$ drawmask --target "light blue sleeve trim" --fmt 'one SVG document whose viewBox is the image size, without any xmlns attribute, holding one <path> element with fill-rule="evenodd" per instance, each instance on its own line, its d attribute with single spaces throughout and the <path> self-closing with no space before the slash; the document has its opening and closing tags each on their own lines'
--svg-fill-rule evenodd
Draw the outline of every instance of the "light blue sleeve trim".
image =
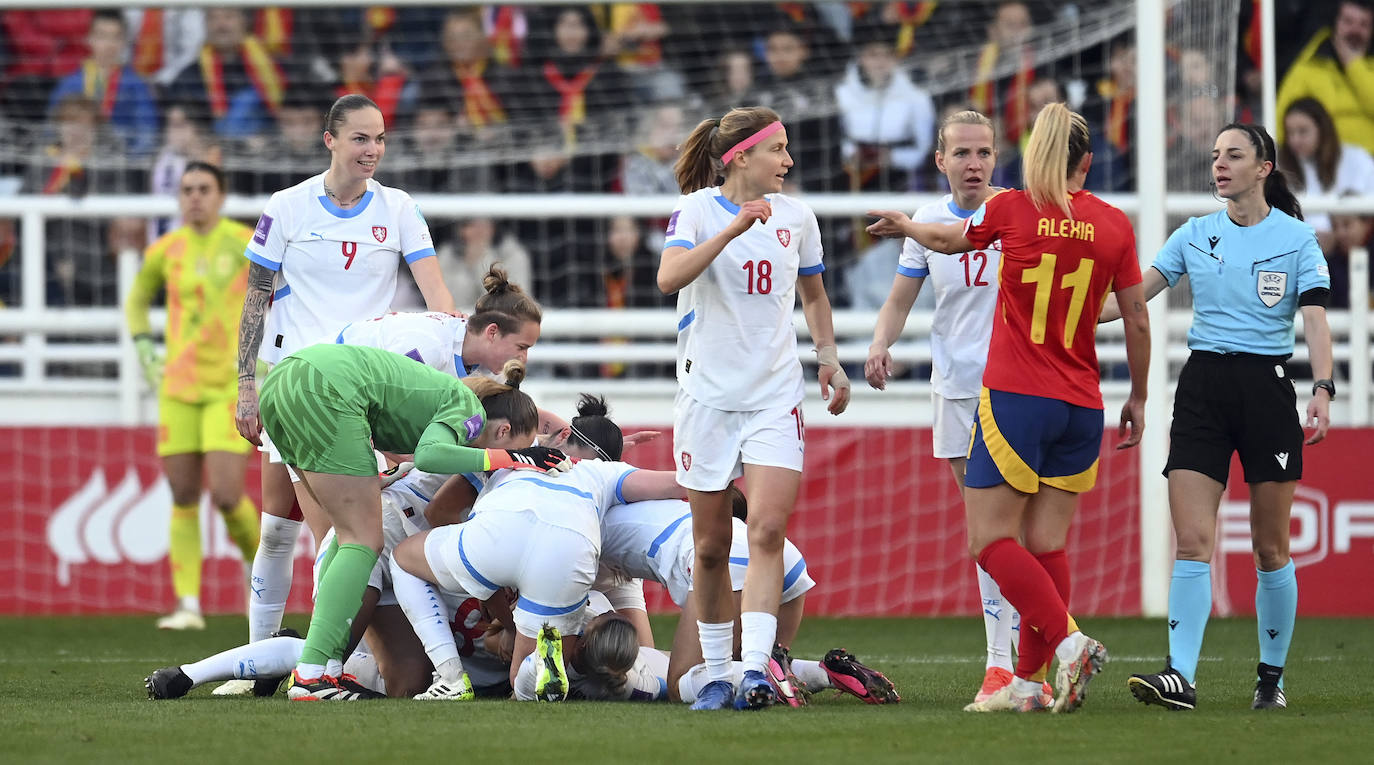
<svg viewBox="0 0 1374 765">
<path fill-rule="evenodd" d="M 246 249 L 244 255 L 252 262 L 262 266 L 275 273 L 281 269 L 282 264 L 268 259 L 256 253 L 250 249 Z"/>
<path fill-rule="evenodd" d="M 798 269 L 798 274 L 804 276 L 820 274 L 826 270 L 824 263 L 820 263 L 813 266 L 802 267 Z"/>
<path fill-rule="evenodd" d="M 289 285 L 285 285 L 280 289 L 273 293 L 272 298 L 274 302 L 291 294 L 291 289 Z M 342 336 L 342 331 L 339 335 Z"/>
<path fill-rule="evenodd" d="M 404 256 L 406 263 L 410 264 L 425 258 L 436 256 L 436 252 L 432 247 L 419 250 L 416 251 Z"/>
<path fill-rule="evenodd" d="M 684 247 L 688 249 L 694 248 L 695 244 L 689 240 L 683 239 L 673 239 L 665 242 L 663 246 L 663 251 L 671 247 Z"/>
<path fill-rule="evenodd" d="M 678 331 L 681 332 L 695 320 L 695 311 L 694 309 L 679 320 L 678 327 Z"/>
<path fill-rule="evenodd" d="M 896 274 L 912 278 L 920 278 L 927 277 L 930 273 L 928 268 L 916 268 L 900 265 L 897 268 Z"/>
<path fill-rule="evenodd" d="M 640 468 L 632 468 L 621 475 L 617 481 L 615 489 L 615 496 L 619 503 L 624 504 L 627 503 L 622 492 L 624 483 L 627 477 Z"/>
</svg>

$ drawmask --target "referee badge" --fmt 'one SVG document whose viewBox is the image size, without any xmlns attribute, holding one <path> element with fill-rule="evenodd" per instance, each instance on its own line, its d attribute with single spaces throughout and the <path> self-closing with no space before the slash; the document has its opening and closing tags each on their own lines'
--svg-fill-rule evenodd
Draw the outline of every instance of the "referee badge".
<svg viewBox="0 0 1374 765">
<path fill-rule="evenodd" d="M 1262 303 L 1267 307 L 1274 307 L 1285 296 L 1288 276 L 1287 272 L 1259 271 L 1257 278 L 1257 293 Z"/>
</svg>

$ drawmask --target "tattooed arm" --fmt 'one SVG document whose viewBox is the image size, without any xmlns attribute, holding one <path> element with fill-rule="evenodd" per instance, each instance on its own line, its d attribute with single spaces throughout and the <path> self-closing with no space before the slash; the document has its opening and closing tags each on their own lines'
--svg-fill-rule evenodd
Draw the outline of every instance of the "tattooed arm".
<svg viewBox="0 0 1374 765">
<path fill-rule="evenodd" d="M 250 266 L 247 290 L 240 321 L 238 348 L 238 396 L 236 410 L 236 426 L 242 436 L 256 445 L 261 445 L 259 434 L 261 430 L 256 382 L 257 359 L 265 327 L 265 317 L 273 286 L 274 272 L 256 262 Z"/>
</svg>

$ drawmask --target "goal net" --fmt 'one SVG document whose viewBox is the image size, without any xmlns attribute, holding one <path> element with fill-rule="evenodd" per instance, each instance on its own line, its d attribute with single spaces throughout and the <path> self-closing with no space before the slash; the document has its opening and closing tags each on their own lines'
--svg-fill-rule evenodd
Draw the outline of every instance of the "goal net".
<svg viewBox="0 0 1374 765">
<path fill-rule="evenodd" d="M 1167 113 L 1138 115 L 1134 106 L 1136 2 L 1028 2 L 700 3 L 414 7 L 170 7 L 110 13 L 78 6 L 0 11 L 8 46 L 0 80 L 0 120 L 11 137 L 0 145 L 0 192 L 25 198 L 139 199 L 116 216 L 41 217 L 42 236 L 28 236 L 17 220 L 0 218 L 0 303 L 22 310 L 116 308 L 122 296 L 113 252 L 142 246 L 177 220 L 147 211 L 142 194 L 168 198 L 186 161 L 209 159 L 225 167 L 233 195 L 258 199 L 326 169 L 329 159 L 320 139 L 324 111 L 343 92 L 365 92 L 384 109 L 389 145 L 378 179 L 428 201 L 459 193 L 518 200 L 501 216 L 464 215 L 450 200 L 428 216 L 445 279 L 461 307 L 476 298 L 478 264 L 499 259 L 552 311 L 668 307 L 653 281 L 664 221 L 677 191 L 672 168 L 681 141 L 696 123 L 737 105 L 766 104 L 782 113 L 797 164 L 787 188 L 797 194 L 853 193 L 853 210 L 822 215 L 827 287 L 836 308 L 875 311 L 891 283 L 897 248 L 862 235 L 865 194 L 940 194 L 946 189 L 931 157 L 941 115 L 973 106 L 995 118 L 1000 144 L 999 185 L 1020 186 L 1019 155 L 1031 120 L 1042 104 L 1063 99 L 1086 116 L 1095 135 L 1092 190 L 1133 194 L 1136 123 L 1168 134 L 1170 189 L 1206 191 L 1200 148 L 1253 97 L 1237 91 L 1239 0 L 1166 2 L 1168 50 L 1140 52 L 1167 62 Z M 14 490 L 0 528 L 0 611 L 159 610 L 172 604 L 165 559 L 169 498 L 158 471 L 150 425 L 96 428 L 59 411 L 45 415 L 43 427 L 0 427 L 0 474 Z M 892 406 L 884 427 L 816 427 L 809 435 L 808 469 L 792 533 L 821 585 L 809 599 L 812 611 L 831 614 L 963 614 L 979 608 L 959 497 L 946 465 L 930 456 L 929 411 L 924 402 L 907 411 Z M 1076 568 L 1075 612 L 1123 614 L 1139 612 L 1138 460 L 1105 449 L 1097 489 L 1085 496 L 1070 546 Z M 118 341 L 118 322 L 99 332 L 54 320 L 44 347 L 71 349 L 23 380 L 58 390 L 100 390 L 116 369 L 99 351 Z M 609 378 L 647 386 L 671 379 L 671 364 L 647 362 L 539 364 L 536 378 L 590 391 Z M 244 579 L 217 517 L 207 509 L 205 603 L 213 611 L 240 607 Z M 666 200 L 658 215 L 568 215 L 565 200 L 601 193 Z M 648 467 L 672 467 L 668 435 L 630 455 Z M 0 386 L 19 375 L 25 346 L 0 344 Z M 930 365 L 917 353 L 899 383 L 927 380 Z M 413 286 L 403 284 L 394 305 L 401 310 L 421 304 Z M 667 397 L 659 416 L 637 424 L 663 430 L 672 417 Z M 307 605 L 303 556 L 293 606 Z M 24 258 L 24 243 L 39 240 L 46 250 L 42 259 Z M 4 410 L 23 406 L 24 397 L 0 390 Z M 1124 364 L 1106 363 L 1105 380 L 1123 379 Z M 840 342 L 867 345 L 862 332 Z"/>
</svg>

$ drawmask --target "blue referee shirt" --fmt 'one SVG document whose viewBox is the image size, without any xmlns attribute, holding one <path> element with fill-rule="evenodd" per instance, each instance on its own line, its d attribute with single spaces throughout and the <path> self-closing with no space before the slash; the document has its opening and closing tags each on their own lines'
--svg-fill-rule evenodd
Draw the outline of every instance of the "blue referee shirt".
<svg viewBox="0 0 1374 765">
<path fill-rule="evenodd" d="M 1204 217 L 1191 218 L 1171 235 L 1152 265 L 1173 287 L 1184 273 L 1190 277 L 1194 316 L 1188 335 L 1188 347 L 1193 350 L 1283 356 L 1292 354 L 1295 340 L 1294 317 L 1298 310 L 1298 296 L 1309 289 L 1330 287 L 1329 270 L 1311 227 L 1273 207 L 1269 215 L 1257 224 L 1246 227 L 1236 225 L 1223 210 Z"/>
</svg>

